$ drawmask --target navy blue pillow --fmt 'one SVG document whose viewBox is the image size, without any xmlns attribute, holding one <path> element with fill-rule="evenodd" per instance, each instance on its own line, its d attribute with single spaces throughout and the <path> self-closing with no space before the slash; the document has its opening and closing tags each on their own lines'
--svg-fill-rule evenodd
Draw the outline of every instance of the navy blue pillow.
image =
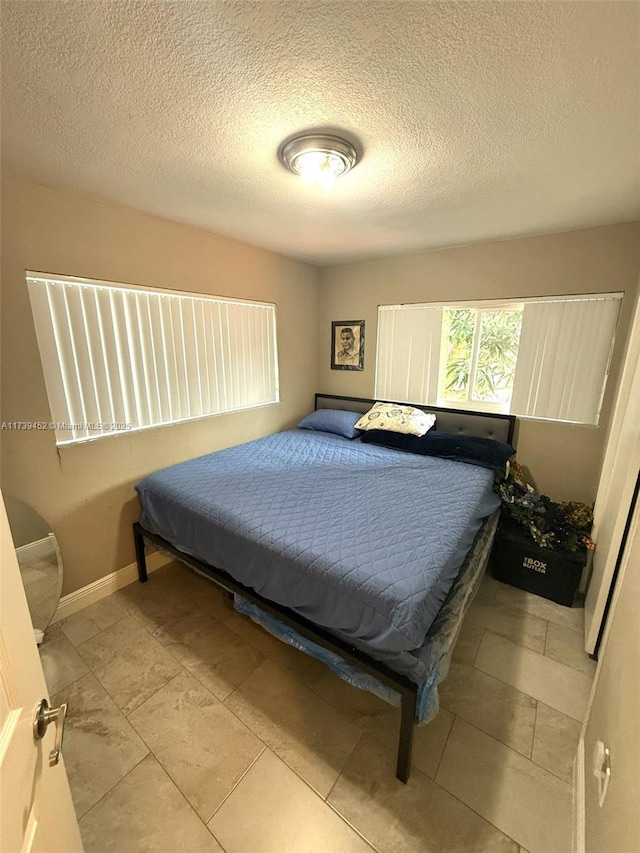
<svg viewBox="0 0 640 853">
<path fill-rule="evenodd" d="M 298 428 L 332 433 L 343 436 L 350 439 L 355 438 L 358 434 L 355 425 L 360 418 L 362 414 L 344 410 L 324 409 L 320 409 L 309 414 L 298 424 Z"/>
<path fill-rule="evenodd" d="M 432 456 L 460 461 L 494 470 L 501 470 L 515 453 L 511 445 L 488 438 L 459 434 L 450 434 L 431 430 L 421 437 L 378 430 L 372 430 L 363 434 L 360 440 L 365 443 L 370 443 L 406 451 L 421 455 Z"/>
</svg>

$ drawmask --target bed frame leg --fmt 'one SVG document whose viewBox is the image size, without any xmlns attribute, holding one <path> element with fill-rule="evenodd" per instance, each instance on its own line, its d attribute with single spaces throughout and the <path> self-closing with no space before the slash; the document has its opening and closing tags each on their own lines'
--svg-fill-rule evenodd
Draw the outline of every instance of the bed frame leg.
<svg viewBox="0 0 640 853">
<path fill-rule="evenodd" d="M 410 692 L 403 692 L 401 703 L 401 722 L 397 762 L 396 776 L 402 782 L 406 784 L 409 778 L 411 766 L 412 749 L 415 719 L 417 698 L 417 689 Z"/>
<path fill-rule="evenodd" d="M 145 550 L 144 538 L 141 532 L 140 526 L 137 522 L 133 524 L 134 541 L 139 579 L 142 584 L 148 580 Z"/>
</svg>

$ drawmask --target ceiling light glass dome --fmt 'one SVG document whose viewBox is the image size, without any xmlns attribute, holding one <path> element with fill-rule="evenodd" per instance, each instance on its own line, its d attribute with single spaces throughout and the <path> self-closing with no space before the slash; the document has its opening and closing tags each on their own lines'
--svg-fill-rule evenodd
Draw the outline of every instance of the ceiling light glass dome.
<svg viewBox="0 0 640 853">
<path fill-rule="evenodd" d="M 318 183 L 325 187 L 331 187 L 337 178 L 343 176 L 355 166 L 358 160 L 358 155 L 353 145 L 346 140 L 336 136 L 320 134 L 305 134 L 290 139 L 283 143 L 279 151 L 279 158 L 285 167 L 301 177 L 306 183 Z"/>
</svg>

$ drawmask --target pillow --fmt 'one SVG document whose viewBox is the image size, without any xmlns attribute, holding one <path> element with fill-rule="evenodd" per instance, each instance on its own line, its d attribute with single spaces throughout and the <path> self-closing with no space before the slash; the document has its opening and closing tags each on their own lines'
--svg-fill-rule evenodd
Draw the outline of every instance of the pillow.
<svg viewBox="0 0 640 853">
<path fill-rule="evenodd" d="M 435 415 L 407 405 L 376 402 L 373 407 L 360 418 L 356 424 L 356 429 L 367 431 L 372 430 L 381 430 L 417 436 L 423 436 L 434 424 L 436 419 Z"/>
<path fill-rule="evenodd" d="M 361 442 L 377 444 L 422 455 L 439 457 L 463 462 L 494 470 L 502 470 L 508 461 L 516 452 L 511 445 L 488 438 L 461 434 L 454 434 L 432 431 L 421 437 L 396 434 L 381 430 L 374 430 L 366 433 L 361 437 Z"/>
<path fill-rule="evenodd" d="M 359 413 L 342 410 L 328 409 L 320 409 L 309 414 L 298 424 L 298 428 L 333 433 L 351 439 L 356 437 L 357 433 L 355 426 L 360 417 Z"/>
</svg>

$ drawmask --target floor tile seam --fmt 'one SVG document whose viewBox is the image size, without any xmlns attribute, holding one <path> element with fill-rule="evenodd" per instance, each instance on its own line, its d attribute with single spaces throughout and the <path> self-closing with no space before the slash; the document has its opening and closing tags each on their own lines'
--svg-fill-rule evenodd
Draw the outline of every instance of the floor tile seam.
<svg viewBox="0 0 640 853">
<path fill-rule="evenodd" d="M 308 684 L 301 679 L 293 672 L 286 670 L 286 672 L 296 679 L 339 714 L 350 725 L 360 729 L 363 734 L 368 733 L 372 734 L 358 722 L 361 715 L 355 712 L 356 716 L 352 721 L 349 713 L 344 711 L 338 704 L 334 704 L 331 699 L 324 695 L 316 689 L 316 685 Z M 388 709 L 395 711 L 400 715 L 401 709 L 399 705 L 395 705 L 379 697 L 372 691 L 352 685 L 345 679 L 344 679 L 327 664 L 322 661 L 320 661 L 325 667 L 327 671 L 354 689 L 366 694 L 370 694 L 379 698 L 388 706 Z M 300 654 L 306 654 L 301 651 Z"/>
<path fill-rule="evenodd" d="M 171 645 L 164 645 L 145 624 L 136 617 L 135 613 L 131 612 L 130 615 L 136 620 L 137 624 L 141 626 L 155 643 L 159 645 L 161 649 L 171 656 L 174 660 L 178 662 L 183 669 L 189 669 L 178 656 L 171 649 Z M 186 616 L 193 615 L 195 614 L 183 614 L 183 615 L 161 627 L 163 630 Z M 160 625 L 155 629 L 160 631 Z"/>
<path fill-rule="evenodd" d="M 319 798 L 322 802 L 326 802 L 326 798 L 306 779 L 301 774 L 299 770 L 292 766 L 286 758 L 279 754 L 276 748 L 272 747 L 267 744 L 267 748 L 281 761 L 304 783 L 306 787 L 310 789 L 315 796 Z M 336 776 L 336 781 L 342 771 L 343 770 L 338 770 Z"/>
<path fill-rule="evenodd" d="M 377 848 L 331 804 L 328 802 L 328 798 L 338 780 L 357 745 L 351 751 L 342 768 L 338 773 L 334 782 L 328 794 L 324 797 L 283 757 L 272 747 L 266 744 L 263 749 L 234 785 L 217 808 L 212 816 L 207 823 L 211 822 L 215 816 L 233 792 L 243 780 L 261 756 L 268 750 L 291 771 L 320 802 L 329 807 L 334 814 L 367 843 L 367 845 L 378 853 Z"/>
<path fill-rule="evenodd" d="M 533 749 L 533 736 L 531 739 L 531 744 L 529 747 L 529 756 L 526 752 L 522 752 L 511 744 L 504 741 L 482 728 L 472 720 L 470 720 L 465 716 L 459 712 L 455 712 L 453 711 L 445 705 L 442 705 L 442 708 L 450 713 L 454 718 L 457 717 L 464 722 L 467 723 L 497 741 L 514 752 L 516 752 L 524 758 L 531 758 L 531 753 Z M 444 755 L 444 749 L 438 763 L 438 770 L 440 767 L 440 761 L 442 761 L 442 755 Z M 447 737 L 447 743 L 449 740 L 449 735 L 452 733 L 450 728 Z M 523 692 L 523 696 L 528 696 L 529 699 L 534 698 Z M 453 728 L 453 720 L 450 727 Z M 539 700 L 533 699 L 535 703 Z M 520 689 L 517 693 L 522 693 Z M 513 690 L 517 690 L 514 686 Z"/>
<path fill-rule="evenodd" d="M 481 636 L 476 651 L 475 651 L 471 665 L 475 668 L 475 663 L 478 656 L 483 639 L 485 634 L 488 629 L 483 627 Z"/>
<path fill-rule="evenodd" d="M 149 752 L 160 765 L 175 786 L 177 788 L 201 821 L 209 830 L 207 823 L 211 820 L 222 803 L 214 810 L 210 817 L 206 819 L 200 816 L 195 807 L 191 802 L 188 796 L 161 757 L 145 739 L 143 735 L 132 722 L 131 724 L 147 748 Z M 231 790 L 228 792 L 223 801 L 227 799 L 232 790 L 235 788 L 264 751 L 264 744 L 263 747 L 255 758 L 232 786 Z"/>
<path fill-rule="evenodd" d="M 333 804 L 329 803 L 327 798 L 325 803 L 341 821 L 342 821 L 356 834 L 367 844 L 367 846 L 377 853 L 384 853 L 370 840 L 354 825 L 343 815 L 338 810 Z M 337 779 L 332 788 L 333 789 L 338 780 Z M 342 775 L 341 773 L 338 778 Z"/>
<path fill-rule="evenodd" d="M 419 770 L 426 778 L 449 796 L 453 798 L 467 809 L 478 817 L 484 822 L 495 829 L 515 844 L 519 845 L 518 841 L 507 834 L 504 830 L 492 823 L 483 815 L 465 801 L 438 782 L 436 778 L 440 768 L 453 727 L 455 720 L 454 716 L 449 734 L 439 762 L 436 774 L 433 778 L 430 777 L 422 771 Z"/>
<path fill-rule="evenodd" d="M 133 709 L 127 713 L 120 709 L 123 714 L 133 727 L 137 729 L 129 717 L 139 710 L 159 692 L 185 673 L 187 671 L 184 667 L 180 672 L 173 676 L 164 684 L 147 697 L 138 705 Z M 221 701 L 214 697 L 214 698 L 218 704 Z M 139 736 L 144 740 L 142 735 Z"/>
<path fill-rule="evenodd" d="M 479 812 L 472 806 L 467 803 L 460 797 L 440 783 L 434 778 L 432 781 L 440 788 L 467 808 L 479 817 L 485 822 L 491 826 L 519 847 L 522 847 L 522 843 L 495 824 L 494 824 L 486 817 Z M 498 743 L 523 758 L 525 757 L 520 753 L 518 753 L 496 739 L 479 729 L 471 723 L 464 721 L 466 724 L 471 726 L 475 729 Z M 551 772 L 543 768 L 538 768 L 549 774 Z M 440 764 L 444 758 L 445 750 L 443 752 Z M 560 779 L 553 774 L 550 774 L 554 776 L 555 779 Z M 571 786 L 568 786 L 571 794 Z M 535 767 L 539 767 L 537 763 Z M 440 770 L 440 765 L 438 771 Z"/>
<path fill-rule="evenodd" d="M 97 633 L 76 646 L 69 639 L 69 641 L 88 666 L 90 666 L 81 651 L 81 647 L 87 643 L 92 642 L 102 634 L 106 632 L 129 617 L 133 618 L 137 625 L 143 628 L 153 639 L 157 641 L 144 625 L 138 620 L 133 612 L 128 612 L 123 617 Z"/>
<path fill-rule="evenodd" d="M 538 715 L 540 700 L 535 699 L 535 709 L 533 730 L 530 749 L 529 751 L 530 753 L 527 757 L 533 762 L 533 754 L 537 732 L 538 720 Z"/>
<path fill-rule="evenodd" d="M 149 750 L 145 755 L 140 758 L 139 760 L 106 791 L 101 796 L 81 817 L 78 817 L 78 820 L 84 820 L 108 795 L 125 779 L 138 767 L 140 763 L 146 759 L 151 754 Z"/>
<path fill-rule="evenodd" d="M 537 700 L 536 715 L 534 730 L 534 737 L 532 743 L 532 747 L 530 760 L 540 768 L 555 776 L 565 782 L 567 780 L 554 771 L 543 765 L 533 757 L 536 737 L 537 733 L 539 705 L 544 705 L 552 710 L 556 711 L 541 700 Z M 569 719 L 574 719 L 565 714 L 563 714 Z M 555 711 L 559 714 L 564 712 Z M 577 749 L 578 743 L 576 743 L 576 751 Z"/>
<path fill-rule="evenodd" d="M 274 664 L 278 665 L 276 661 L 271 658 L 256 644 L 245 637 L 218 617 L 214 617 L 220 625 L 226 628 L 230 631 L 246 645 L 250 646 L 262 655 L 263 659 L 238 685 L 237 684 L 224 700 L 218 700 L 224 702 L 244 684 L 246 680 L 252 676 L 259 667 L 263 664 L 265 660 L 269 660 Z M 197 678 L 196 672 L 191 673 Z M 190 667 L 183 664 L 190 671 Z M 204 611 L 198 611 L 201 613 Z M 153 637 L 158 641 L 157 638 Z"/>
<path fill-rule="evenodd" d="M 256 737 L 263 745 L 264 749 L 268 749 L 275 753 L 273 749 L 269 745 L 252 727 L 251 725 L 241 718 L 235 710 L 226 704 L 227 700 L 237 691 L 234 690 L 221 704 L 232 714 L 234 718 Z"/>
<path fill-rule="evenodd" d="M 344 763 L 342 767 L 339 771 L 332 785 L 327 794 L 323 799 L 329 805 L 328 801 L 330 796 L 343 773 L 349 761 L 353 755 L 357 747 L 360 743 L 365 735 L 364 731 L 357 740 Z M 382 744 L 387 748 L 387 745 Z"/>
<path fill-rule="evenodd" d="M 288 762 L 286 758 L 279 754 L 278 750 L 265 741 L 257 732 L 237 714 L 233 710 L 225 705 L 230 712 L 246 728 L 264 745 L 263 753 L 265 749 L 270 751 L 292 771 L 317 797 L 326 802 L 337 781 L 360 741 L 366 732 L 361 731 L 353 747 L 345 759 L 337 773 L 336 778 L 326 796 L 322 796 L 312 785 L 308 780 L 303 777 L 299 771 Z"/>
<path fill-rule="evenodd" d="M 151 749 L 150 752 L 145 756 L 126 774 L 107 792 L 101 798 L 83 817 L 85 817 L 112 791 L 143 761 L 150 755 L 157 762 L 161 769 L 167 776 L 186 804 L 188 809 L 192 812 L 196 819 L 221 847 L 222 846 L 217 838 L 200 816 L 187 798 L 182 790 L 177 784 L 162 762 L 158 758 Z"/>
<path fill-rule="evenodd" d="M 533 695 L 519 689 L 509 682 L 492 673 L 487 672 L 479 667 L 477 667 L 479 671 L 489 675 L 499 681 L 533 699 L 538 702 L 541 702 L 559 713 L 563 714 L 571 719 L 575 720 L 580 723 L 583 723 L 583 718 L 576 717 L 564 710 L 555 707 Z"/>
<path fill-rule="evenodd" d="M 52 690 L 51 689 L 45 679 L 46 688 L 49 695 L 49 699 L 52 696 L 62 692 L 66 690 L 74 685 L 83 678 L 90 674 L 95 675 L 88 667 L 88 671 L 83 673 L 79 676 L 71 681 L 67 683 L 62 687 Z M 60 701 L 66 701 L 64 698 Z"/>
<path fill-rule="evenodd" d="M 547 621 L 563 628 L 570 630 L 580 631 L 581 627 L 576 627 L 562 620 L 561 615 L 555 618 L 551 618 L 556 614 L 542 616 L 528 610 L 526 604 L 522 604 L 510 601 L 504 601 L 500 598 L 496 598 L 496 601 L 510 606 L 530 616 Z M 580 609 L 584 609 L 582 608 L 566 608 L 567 610 Z M 549 600 L 539 596 L 538 597 L 545 601 Z"/>
<path fill-rule="evenodd" d="M 263 747 L 255 758 L 251 762 L 230 789 L 219 804 L 214 810 L 210 818 L 206 822 L 207 828 L 209 823 L 213 820 L 216 815 L 227 801 L 231 795 L 245 778 L 257 762 L 269 747 L 261 741 Z M 211 829 L 209 831 L 213 833 Z"/>
<path fill-rule="evenodd" d="M 348 754 L 347 758 L 343 761 L 341 767 L 337 770 L 336 777 L 328 793 L 324 796 L 302 775 L 300 771 L 289 762 L 279 751 L 280 747 L 273 747 L 262 738 L 246 723 L 239 717 L 237 717 L 264 745 L 266 749 L 270 751 L 292 771 L 318 798 L 325 802 L 347 764 L 357 745 L 365 734 L 361 729 L 359 735 L 353 747 Z M 315 749 L 310 749 L 313 754 L 317 754 Z"/>
<path fill-rule="evenodd" d="M 365 734 L 363 731 L 345 760 L 341 768 L 338 772 L 336 778 L 328 792 L 324 797 L 293 767 L 288 763 L 286 759 L 279 755 L 276 750 L 270 747 L 266 747 L 270 751 L 292 772 L 303 782 L 306 787 L 344 823 L 351 829 L 373 850 L 380 853 L 377 847 L 332 804 L 328 801 L 330 796 L 344 771 L 355 750 Z"/>
<path fill-rule="evenodd" d="M 502 613 L 506 610 L 506 615 L 518 615 L 523 614 L 536 622 L 548 622 L 548 618 L 531 612 L 520 607 L 510 602 L 504 601 L 495 597 L 491 598 L 486 596 L 480 590 L 473 600 L 472 604 L 478 601 L 483 602 L 487 605 L 497 606 L 498 612 L 502 609 Z M 469 618 L 473 620 L 473 610 L 470 606 L 468 613 Z M 517 614 L 512 612 L 517 610 Z"/>
<path fill-rule="evenodd" d="M 451 724 L 450 724 L 442 751 L 435 770 L 434 774 L 432 778 L 434 782 L 437 776 L 449 741 L 457 715 L 450 711 L 448 712 L 452 714 Z"/>
<path fill-rule="evenodd" d="M 231 631 L 245 643 L 251 646 L 262 654 L 264 658 L 270 660 L 274 663 L 278 663 L 265 652 L 263 650 L 257 643 L 245 636 L 232 625 L 221 619 L 221 622 L 227 629 Z M 265 634 L 280 642 L 284 645 L 289 646 L 289 644 L 271 634 L 264 628 L 251 620 L 250 620 L 253 625 L 265 632 Z M 251 617 L 240 614 L 236 611 L 237 615 L 244 616 L 247 620 Z M 292 645 L 291 648 L 295 648 Z"/>
<path fill-rule="evenodd" d="M 555 657 L 551 654 L 545 653 L 545 657 L 548 657 L 549 659 L 561 664 L 574 671 L 578 672 L 587 677 L 593 679 L 595 674 L 585 670 L 583 665 L 579 666 L 575 666 L 571 663 L 567 663 Z M 585 651 L 585 656 L 588 657 L 587 653 Z"/>
<path fill-rule="evenodd" d="M 169 683 L 183 674 L 187 669 L 181 664 L 182 669 L 174 675 L 170 676 L 167 681 L 166 681 L 146 697 L 138 704 L 127 712 L 116 703 L 117 706 L 128 721 L 132 713 L 140 708 L 148 701 L 154 697 L 159 692 L 166 687 Z M 219 702 L 216 697 L 214 697 Z"/>
<path fill-rule="evenodd" d="M 226 704 L 226 700 L 219 699 L 210 689 L 207 685 L 202 682 L 198 676 L 187 667 L 183 667 L 182 671 L 178 673 L 135 708 L 127 715 L 122 712 L 125 719 L 127 719 L 137 732 L 138 730 L 135 726 L 129 719 L 129 715 L 140 709 L 149 700 L 173 681 L 186 673 L 195 678 L 200 686 L 208 692 L 215 701 L 216 705 L 222 706 L 225 710 L 231 714 L 238 723 L 258 740 L 262 743 L 263 748 L 269 748 L 263 739 L 243 720 L 229 707 Z M 150 752 L 154 750 L 149 746 Z M 140 735 L 145 743 L 144 738 Z M 228 698 L 233 694 L 229 694 Z"/>
<path fill-rule="evenodd" d="M 466 724 L 470 726 L 483 735 L 490 738 L 498 744 L 514 753 L 518 757 L 528 761 L 544 773 L 560 781 L 568 788 L 570 793 L 572 793 L 572 785 L 561 779 L 546 768 L 542 767 L 534 761 L 525 757 L 520 753 L 504 744 L 496 738 L 480 729 L 475 725 L 465 720 L 462 721 Z"/>
<path fill-rule="evenodd" d="M 568 785 L 573 791 L 572 783 L 567 782 L 566 778 L 560 775 L 553 770 L 548 767 L 541 765 L 537 760 L 532 757 L 530 761 L 542 770 L 551 775 L 555 778 Z M 576 751 L 578 745 L 576 742 Z"/>
<path fill-rule="evenodd" d="M 235 688 L 223 699 L 217 696 L 207 684 L 202 679 L 195 669 L 191 670 L 190 666 L 183 665 L 185 671 L 197 680 L 201 686 L 208 690 L 209 693 L 221 704 L 225 705 L 227 699 L 231 697 L 237 688 Z"/>
<path fill-rule="evenodd" d="M 146 751 L 135 763 L 132 767 L 128 770 L 101 795 L 99 799 L 81 814 L 76 811 L 76 816 L 79 821 L 84 817 L 122 781 L 146 758 L 150 755 L 154 755 L 151 750 L 144 740 L 141 737 L 140 739 Z M 136 735 L 140 736 L 133 726 L 132 726 Z M 67 768 L 67 772 L 69 775 L 69 779 L 71 779 L 71 775 Z"/>
<path fill-rule="evenodd" d="M 528 651 L 542 659 L 552 662 L 553 665 L 559 666 L 570 673 L 577 673 L 588 679 L 588 675 L 580 671 L 561 662 L 535 651 L 529 648 Z M 519 690 L 518 688 L 508 682 L 504 681 L 504 679 L 479 667 L 474 664 L 475 668 L 484 673 L 491 676 L 504 683 L 508 684 L 514 689 Z M 486 629 L 490 633 L 496 636 L 500 637 L 500 639 L 505 640 L 512 643 L 517 646 L 519 645 L 509 638 L 504 637 Z M 571 715 L 566 713 L 566 711 L 560 711 L 560 713 L 563 713 L 567 716 L 571 717 Z M 529 695 L 537 701 L 542 701 L 535 697 L 525 693 L 525 695 Z M 573 720 L 578 718 L 572 717 Z M 582 722 L 582 719 L 577 721 Z M 544 702 L 543 702 L 543 704 L 549 704 Z M 554 710 L 560 710 L 555 708 L 554 708 Z M 519 692 L 525 692 L 521 690 Z M 478 653 L 480 649 L 479 646 Z M 476 657 L 477 660 L 477 654 Z"/>
<path fill-rule="evenodd" d="M 509 640 L 515 644 L 535 652 L 541 654 L 539 650 L 507 633 L 501 633 L 494 628 L 487 628 L 487 626 L 473 620 L 474 619 L 469 615 L 469 621 L 477 627 L 483 628 L 485 631 L 489 631 L 493 634 Z M 546 626 L 545 628 L 545 637 L 546 635 Z M 544 649 L 544 642 L 543 647 Z"/>
<path fill-rule="evenodd" d="M 159 641 L 143 620 L 144 616 L 138 608 L 129 611 L 128 616 L 132 617 L 138 625 L 142 628 L 157 642 Z M 175 620 L 173 620 L 162 627 L 167 627 L 182 617 L 179 617 Z M 157 625 L 155 630 L 159 630 L 161 626 Z M 150 619 L 150 616 L 145 618 Z"/>
<path fill-rule="evenodd" d="M 178 660 L 182 668 L 181 672 L 177 673 L 175 676 L 171 676 L 167 682 L 166 682 L 160 687 L 147 697 L 138 705 L 131 709 L 127 714 L 124 710 L 119 704 L 111 693 L 107 687 L 103 682 L 98 674 L 93 668 L 89 662 L 83 657 L 77 648 L 76 650 L 89 670 L 94 676 L 118 709 L 122 713 L 124 717 L 128 720 L 129 715 L 135 710 L 143 704 L 154 695 L 174 678 L 181 674 L 182 670 L 183 672 L 185 668 Z M 153 635 L 149 634 L 154 640 Z M 108 628 L 102 630 L 104 631 L 108 630 Z M 92 641 L 95 637 L 90 638 Z M 132 613 L 127 615 L 133 615 Z M 147 633 L 151 633 L 148 630 Z M 136 624 L 140 624 L 139 622 Z M 96 637 L 99 635 L 95 635 Z M 88 642 L 88 640 L 84 642 Z M 85 675 L 89 673 L 85 673 Z M 121 621 L 123 620 L 118 620 Z M 85 676 L 80 676 L 83 677 Z"/>
<path fill-rule="evenodd" d="M 521 695 L 533 700 L 535 702 L 541 701 L 537 699 L 537 698 L 514 686 L 494 675 L 474 666 L 466 664 L 480 673 L 496 680 L 503 684 L 506 684 L 512 690 Z M 452 708 L 448 707 L 445 700 L 439 697 L 441 707 L 448 711 L 456 716 L 461 716 L 461 714 L 455 712 Z M 444 678 L 442 683 L 446 683 L 446 678 Z"/>
<path fill-rule="evenodd" d="M 235 634 L 259 651 L 264 656 L 265 660 L 269 660 L 273 664 L 301 685 L 309 690 L 322 701 L 328 705 L 342 717 L 348 725 L 353 726 L 360 730 L 362 736 L 366 730 L 355 720 L 351 720 L 349 716 L 336 704 L 316 689 L 316 685 L 311 684 L 306 682 L 291 670 L 285 667 L 278 661 L 265 652 L 256 644 L 244 637 L 231 626 L 227 625 Z M 305 652 L 288 643 L 282 643 L 302 655 L 312 658 L 315 661 L 320 660 L 310 655 L 305 655 Z M 244 682 L 254 674 L 256 670 L 249 674 L 232 692 L 224 701 L 225 703 L 231 696 L 237 690 L 244 684 Z M 337 678 L 341 677 L 325 663 L 322 661 L 318 661 L 325 666 L 327 672 L 333 673 Z M 398 708 L 390 703 L 387 703 L 391 709 Z M 281 642 L 279 638 L 274 638 Z M 345 679 L 340 679 L 348 683 Z M 372 691 L 363 691 L 367 693 Z"/>
<path fill-rule="evenodd" d="M 546 657 L 547 655 L 548 636 L 549 634 L 549 622 L 547 619 L 547 623 L 545 633 L 545 640 L 544 644 L 543 653 Z"/>
<path fill-rule="evenodd" d="M 482 673 L 493 678 L 510 687 L 520 693 L 536 701 L 542 701 L 533 696 L 494 674 L 487 671 L 476 665 L 477 660 L 484 637 L 484 634 L 489 634 L 504 640 L 506 639 L 516 645 L 521 645 L 501 635 L 497 634 L 489 629 L 485 629 L 485 630 L 474 659 L 473 668 Z M 531 649 L 529 649 L 532 653 L 540 655 L 540 657 L 546 657 Z"/>
<path fill-rule="evenodd" d="M 148 752 L 151 752 L 150 748 L 144 739 L 139 734 L 137 730 L 130 721 L 128 716 L 116 701 L 115 699 L 100 679 L 96 673 L 90 670 L 74 682 L 75 683 L 90 674 L 97 680 L 99 684 L 113 704 L 117 711 L 122 717 L 125 722 L 129 725 L 147 748 Z"/>
<path fill-rule="evenodd" d="M 351 720 L 348 714 L 343 711 L 340 707 L 316 689 L 316 685 L 308 683 L 301 678 L 293 671 L 285 667 L 278 661 L 272 657 L 256 644 L 250 641 L 231 626 L 227 625 L 228 628 L 245 642 L 249 644 L 263 655 L 265 660 L 269 661 L 277 667 L 303 687 L 308 689 L 317 697 L 338 713 L 349 726 L 353 726 L 360 730 L 362 736 L 366 730 L 355 720 Z M 234 693 L 241 688 L 248 678 L 250 678 L 264 661 L 249 674 L 234 689 L 224 700 L 220 700 L 226 705 L 227 700 L 231 698 Z M 285 642 L 284 645 L 289 646 L 301 655 L 306 655 L 303 651 Z M 336 673 L 327 665 L 320 661 L 325 667 L 327 672 L 333 673 L 339 678 L 341 677 Z M 387 703 L 391 709 L 398 709 L 393 704 Z M 308 656 L 314 660 L 318 660 L 312 656 Z"/>
<path fill-rule="evenodd" d="M 196 669 L 199 663 L 204 663 L 200 661 L 196 663 L 184 664 L 174 655 L 175 658 L 181 665 L 188 672 L 195 678 L 221 703 L 226 705 L 227 700 L 231 698 L 257 670 L 268 658 L 262 652 L 263 659 L 256 665 L 254 669 L 250 672 L 222 699 L 216 695 L 213 691 L 201 678 Z M 257 647 L 252 647 L 258 651 Z"/>
<path fill-rule="evenodd" d="M 335 706 L 327 699 L 307 684 L 294 673 L 284 667 L 276 661 L 265 655 L 265 659 L 277 667 L 286 675 L 294 679 L 298 684 L 312 693 L 332 710 L 338 714 L 343 722 L 350 728 L 357 730 L 360 734 L 358 740 L 366 731 L 356 722 L 351 720 L 342 710 Z M 236 687 L 223 702 L 224 705 L 244 684 L 257 670 L 264 661 Z M 329 666 L 327 671 L 332 671 Z M 396 706 L 389 705 L 392 708 Z M 304 654 L 304 652 L 299 653 Z"/>
<path fill-rule="evenodd" d="M 109 625 L 104 628 L 98 627 L 96 633 L 78 643 L 74 642 L 72 638 L 67 634 L 64 628 L 64 619 L 60 621 L 59 626 L 65 637 L 72 645 L 77 650 L 79 646 L 93 639 L 119 622 L 131 615 L 129 612 L 125 612 L 125 613 Z M 83 611 L 75 611 L 79 613 Z M 89 607 L 93 605 L 86 605 Z M 75 613 L 70 616 L 76 615 Z M 98 624 L 94 622 L 94 624 Z"/>
</svg>

